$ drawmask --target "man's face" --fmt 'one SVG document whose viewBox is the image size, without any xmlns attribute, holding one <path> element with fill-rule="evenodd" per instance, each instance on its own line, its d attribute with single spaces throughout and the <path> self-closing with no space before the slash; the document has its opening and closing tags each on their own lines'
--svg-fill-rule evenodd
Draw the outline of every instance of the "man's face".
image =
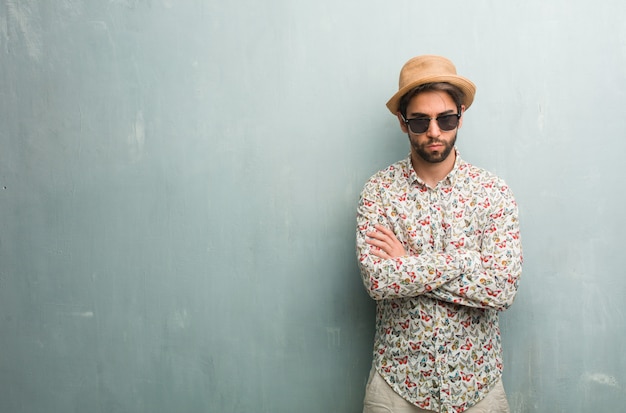
<svg viewBox="0 0 626 413">
<path fill-rule="evenodd" d="M 429 126 L 426 132 L 419 134 L 412 133 L 399 115 L 402 130 L 409 135 L 412 155 L 413 157 L 417 156 L 427 163 L 438 163 L 444 161 L 450 154 L 454 147 L 458 128 L 460 128 L 462 123 L 462 116 L 459 120 L 459 124 L 455 129 L 448 131 L 441 130 L 435 118 L 439 116 L 458 113 L 457 107 L 449 94 L 442 91 L 425 91 L 414 96 L 407 106 L 406 119 L 419 118 L 434 118 L 430 122 Z"/>
</svg>

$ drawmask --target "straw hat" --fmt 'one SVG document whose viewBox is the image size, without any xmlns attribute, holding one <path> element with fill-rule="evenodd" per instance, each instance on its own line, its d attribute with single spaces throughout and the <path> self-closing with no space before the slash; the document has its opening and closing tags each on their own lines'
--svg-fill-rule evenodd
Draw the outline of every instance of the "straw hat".
<svg viewBox="0 0 626 413">
<path fill-rule="evenodd" d="M 476 86 L 469 80 L 456 74 L 456 69 L 453 63 L 445 57 L 433 55 L 425 55 L 411 58 L 401 69 L 399 81 L 399 91 L 385 104 L 394 116 L 398 111 L 399 103 L 402 97 L 411 90 L 416 87 L 423 84 L 437 82 L 446 82 L 456 86 L 462 90 L 465 96 L 463 102 L 465 109 L 469 108 L 473 101 L 476 90 Z"/>
</svg>

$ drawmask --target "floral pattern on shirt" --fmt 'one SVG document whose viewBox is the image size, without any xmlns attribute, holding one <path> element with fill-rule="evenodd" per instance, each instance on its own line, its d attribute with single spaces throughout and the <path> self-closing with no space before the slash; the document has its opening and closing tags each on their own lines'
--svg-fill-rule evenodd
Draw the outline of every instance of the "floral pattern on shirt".
<svg viewBox="0 0 626 413">
<path fill-rule="evenodd" d="M 357 255 L 364 285 L 369 295 L 377 301 L 374 361 L 377 370 L 398 394 L 422 409 L 444 412 L 461 412 L 481 401 L 502 376 L 502 352 L 497 313 L 511 306 L 516 294 L 522 266 L 522 255 L 517 206 L 511 191 L 501 178 L 463 161 L 457 151 L 454 169 L 434 188 L 428 188 L 411 167 L 410 157 L 394 164 L 372 176 L 361 193 L 357 216 Z M 407 256 L 384 260 L 370 253 L 370 246 L 365 243 L 367 232 L 373 231 L 376 223 L 392 230 L 405 247 Z"/>
</svg>

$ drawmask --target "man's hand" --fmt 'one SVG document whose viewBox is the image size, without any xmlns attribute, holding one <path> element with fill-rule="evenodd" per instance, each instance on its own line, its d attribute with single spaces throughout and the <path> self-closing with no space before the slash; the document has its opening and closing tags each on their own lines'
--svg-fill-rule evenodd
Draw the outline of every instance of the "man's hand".
<svg viewBox="0 0 626 413">
<path fill-rule="evenodd" d="M 367 244 L 371 245 L 371 253 L 376 256 L 384 259 L 388 259 L 400 257 L 406 255 L 406 252 L 403 246 L 392 231 L 381 225 L 375 225 L 375 231 L 366 233 L 366 237 L 370 237 L 366 241 Z"/>
</svg>

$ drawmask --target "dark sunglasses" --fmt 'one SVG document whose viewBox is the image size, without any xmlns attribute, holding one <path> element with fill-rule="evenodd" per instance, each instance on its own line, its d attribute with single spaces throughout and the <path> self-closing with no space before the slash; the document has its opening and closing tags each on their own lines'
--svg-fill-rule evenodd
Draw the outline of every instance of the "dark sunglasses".
<svg viewBox="0 0 626 413">
<path fill-rule="evenodd" d="M 406 119 L 401 115 L 404 122 L 412 133 L 417 134 L 423 134 L 428 130 L 431 120 L 436 120 L 439 128 L 443 131 L 450 131 L 454 129 L 458 126 L 461 113 L 452 114 L 442 115 L 435 118 L 421 117 Z"/>
</svg>

